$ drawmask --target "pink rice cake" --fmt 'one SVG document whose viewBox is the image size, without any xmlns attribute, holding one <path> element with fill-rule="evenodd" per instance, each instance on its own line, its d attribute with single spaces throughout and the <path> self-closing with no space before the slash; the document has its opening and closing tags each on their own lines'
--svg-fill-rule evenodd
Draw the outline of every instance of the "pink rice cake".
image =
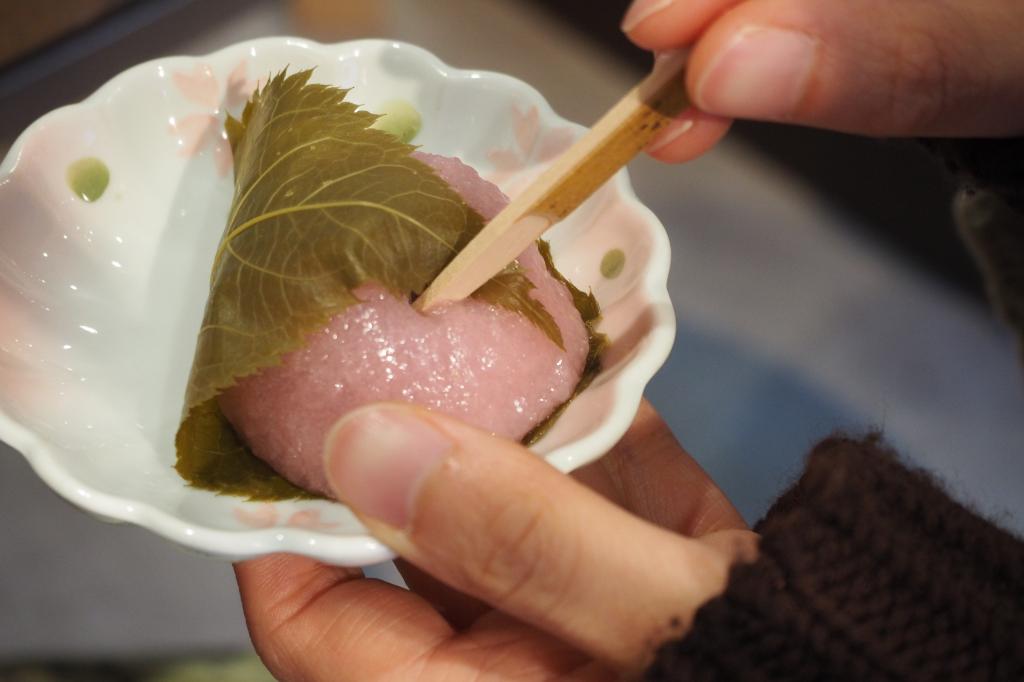
<svg viewBox="0 0 1024 682">
<path fill-rule="evenodd" d="M 281 364 L 245 378 L 218 398 L 221 410 L 254 453 L 290 481 L 309 491 L 330 496 L 321 461 L 324 437 L 339 417 L 360 406 L 383 401 L 405 401 L 443 412 L 499 435 L 518 440 L 570 398 L 582 374 L 589 348 L 589 334 L 567 288 L 550 274 L 535 245 L 519 257 L 519 264 L 537 288 L 530 293 L 541 302 L 558 324 L 566 350 L 561 350 L 536 326 L 516 313 L 473 299 L 444 304 L 423 315 L 375 283 L 354 290 L 361 302 L 333 318 L 324 329 L 311 335 L 306 347 L 286 355 Z M 509 201 L 500 190 L 457 159 L 416 152 L 416 156 L 433 168 L 489 221 Z"/>
</svg>

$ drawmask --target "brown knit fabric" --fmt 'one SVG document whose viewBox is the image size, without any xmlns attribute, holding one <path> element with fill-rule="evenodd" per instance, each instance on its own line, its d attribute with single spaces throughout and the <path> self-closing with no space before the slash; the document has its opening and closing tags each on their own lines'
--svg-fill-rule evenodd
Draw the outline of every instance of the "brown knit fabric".
<svg viewBox="0 0 1024 682">
<path fill-rule="evenodd" d="M 817 446 L 800 481 L 778 501 L 758 528 L 762 536 L 760 557 L 756 563 L 734 567 L 726 593 L 700 609 L 690 636 L 664 647 L 645 679 L 658 680 L 1024 680 L 1024 543 L 976 516 L 946 496 L 924 473 L 903 468 L 875 436 L 861 441 L 836 436 Z"/>
</svg>

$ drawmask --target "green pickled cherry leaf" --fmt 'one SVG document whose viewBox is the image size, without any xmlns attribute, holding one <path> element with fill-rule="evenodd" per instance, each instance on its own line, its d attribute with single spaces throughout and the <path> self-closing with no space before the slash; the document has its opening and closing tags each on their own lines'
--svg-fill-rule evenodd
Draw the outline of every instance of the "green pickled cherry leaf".
<svg viewBox="0 0 1024 682">
<path fill-rule="evenodd" d="M 547 241 L 541 239 L 537 241 L 538 250 L 544 260 L 550 274 L 568 289 L 572 297 L 575 308 L 579 311 L 584 322 L 591 330 L 592 334 L 596 333 L 596 325 L 600 320 L 601 315 L 599 305 L 592 291 L 584 292 L 567 279 L 555 266 L 552 255 L 550 245 Z"/>
<path fill-rule="evenodd" d="M 576 397 L 591 384 L 601 370 L 601 357 L 609 343 L 607 336 L 597 330 L 601 317 L 600 307 L 592 291 L 584 292 L 567 279 L 555 266 L 549 243 L 542 239 L 537 241 L 538 249 L 544 260 L 550 274 L 565 285 L 571 294 L 574 304 L 588 330 L 589 348 L 581 377 L 571 397 L 544 420 L 532 429 L 523 439 L 524 444 L 531 445 L 543 437 Z"/>
<path fill-rule="evenodd" d="M 265 463 L 251 454 L 221 412 L 215 399 L 196 405 L 181 426 L 177 435 L 178 461 L 176 469 L 183 478 L 198 487 L 213 489 L 221 493 L 261 500 L 308 498 L 313 496 L 284 479 Z"/>
<path fill-rule="evenodd" d="M 565 350 L 563 339 L 557 323 L 547 310 L 529 294 L 536 286 L 524 274 L 515 261 L 474 292 L 473 297 L 522 315 L 547 335 L 561 350 Z"/>
<path fill-rule="evenodd" d="M 194 486 L 259 499 L 281 499 L 303 495 L 249 452 L 217 408 L 216 396 L 245 376 L 279 363 L 282 356 L 303 346 L 308 336 L 357 301 L 351 291 L 366 282 L 378 282 L 400 298 L 417 296 L 485 223 L 429 166 L 410 156 L 416 148 L 372 126 L 378 118 L 346 100 L 347 90 L 310 83 L 311 70 L 291 74 L 281 71 L 251 97 L 239 120 L 229 117 L 224 127 L 235 158 L 235 189 L 228 222 L 215 255 L 209 295 L 187 387 L 184 414 L 176 438 L 179 473 Z M 543 306 L 525 294 L 533 284 L 514 268 L 500 274 L 485 293 L 490 302 L 520 312 L 561 345 L 559 330 Z"/>
</svg>

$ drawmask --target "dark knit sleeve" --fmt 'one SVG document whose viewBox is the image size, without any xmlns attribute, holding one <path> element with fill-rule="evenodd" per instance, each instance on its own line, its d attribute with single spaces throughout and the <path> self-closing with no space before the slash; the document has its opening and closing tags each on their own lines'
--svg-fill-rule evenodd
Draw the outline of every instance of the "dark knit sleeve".
<svg viewBox="0 0 1024 682">
<path fill-rule="evenodd" d="M 757 528 L 762 536 L 758 561 L 733 567 L 726 593 L 703 606 L 688 637 L 663 647 L 645 679 L 657 680 L 1024 680 L 1024 544 L 951 500 L 926 474 L 906 468 L 875 437 L 860 441 L 835 436 L 816 447 L 799 482 L 780 499 Z"/>
</svg>

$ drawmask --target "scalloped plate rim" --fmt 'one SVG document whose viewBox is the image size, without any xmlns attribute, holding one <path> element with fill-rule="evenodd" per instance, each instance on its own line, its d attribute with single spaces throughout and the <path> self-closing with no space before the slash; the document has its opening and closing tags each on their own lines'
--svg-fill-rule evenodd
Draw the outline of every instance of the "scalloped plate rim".
<svg viewBox="0 0 1024 682">
<path fill-rule="evenodd" d="M 83 484 L 58 463 L 50 443 L 0 410 L 0 439 L 22 454 L 36 474 L 66 501 L 109 522 L 126 522 L 139 526 L 186 547 L 214 557 L 238 560 L 284 551 L 344 565 L 370 565 L 395 558 L 394 552 L 370 536 L 343 537 L 295 527 L 236 530 L 227 530 L 193 524 L 143 501 L 110 494 Z M 655 250 L 641 284 L 651 304 L 654 319 L 651 332 L 634 358 L 622 369 L 615 383 L 615 405 L 609 418 L 587 436 L 548 453 L 544 458 L 564 472 L 599 458 L 600 454 L 579 462 L 573 451 L 606 452 L 622 437 L 637 412 L 647 383 L 668 358 L 675 336 L 675 317 L 667 289 L 670 254 L 668 237 L 654 213 L 637 199 L 625 168 L 612 179 L 624 199 L 642 213 L 651 230 Z M 33 122 L 15 139 L 0 165 L 0 187 L 17 168 L 26 140 L 51 121 L 73 111 L 95 106 L 108 94 L 152 67 L 175 61 L 212 60 L 245 47 L 285 46 L 311 50 L 336 51 L 362 45 L 384 46 L 414 52 L 445 78 L 500 80 L 528 91 L 544 117 L 579 131 L 583 127 L 558 115 L 540 91 L 524 81 L 496 71 L 454 68 L 426 50 L 410 43 L 386 39 L 366 39 L 327 44 L 300 38 L 281 36 L 242 41 L 203 55 L 174 55 L 148 60 L 118 73 L 81 101 L 54 109 Z"/>
</svg>

